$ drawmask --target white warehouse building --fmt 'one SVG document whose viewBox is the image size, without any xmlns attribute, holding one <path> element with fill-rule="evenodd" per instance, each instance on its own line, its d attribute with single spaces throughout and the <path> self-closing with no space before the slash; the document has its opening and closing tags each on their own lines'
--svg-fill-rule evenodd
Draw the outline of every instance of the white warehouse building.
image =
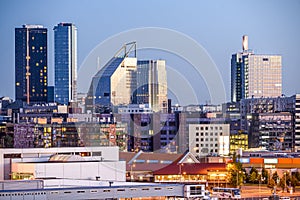
<svg viewBox="0 0 300 200">
<path fill-rule="evenodd" d="M 40 148 L 22 149 L 0 149 L 0 180 L 15 179 L 13 180 L 28 179 L 41 179 L 46 178 L 71 179 L 92 180 L 99 179 L 97 180 L 118 181 L 126 181 L 126 165 L 125 161 L 119 161 L 119 154 L 118 147 L 73 147 L 71 148 L 67 147 L 65 148 L 52 148 L 44 149 Z"/>
</svg>

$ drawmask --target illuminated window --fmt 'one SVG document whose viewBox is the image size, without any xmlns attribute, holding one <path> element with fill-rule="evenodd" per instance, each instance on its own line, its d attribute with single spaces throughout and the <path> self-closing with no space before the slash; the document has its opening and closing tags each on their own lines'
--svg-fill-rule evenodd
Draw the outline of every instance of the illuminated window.
<svg viewBox="0 0 300 200">
<path fill-rule="evenodd" d="M 35 89 L 32 89 L 32 92 L 35 92 Z"/>
<path fill-rule="evenodd" d="M 32 46 L 32 50 L 36 49 L 35 48 L 35 46 Z"/>
<path fill-rule="evenodd" d="M 32 40 L 36 39 L 34 38 L 36 37 L 32 36 Z"/>
<path fill-rule="evenodd" d="M 43 47 L 40 47 L 40 50 L 43 50 Z"/>
<path fill-rule="evenodd" d="M 18 82 L 15 84 L 18 86 L 21 84 Z"/>
</svg>

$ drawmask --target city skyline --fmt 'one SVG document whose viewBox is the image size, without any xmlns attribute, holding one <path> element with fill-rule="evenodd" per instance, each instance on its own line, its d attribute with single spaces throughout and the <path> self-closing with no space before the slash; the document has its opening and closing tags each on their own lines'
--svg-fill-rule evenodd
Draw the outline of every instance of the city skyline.
<svg viewBox="0 0 300 200">
<path fill-rule="evenodd" d="M 50 13 L 38 9 L 45 5 L 32 1 L 26 2 L 26 6 L 22 3 L 4 1 L 1 2 L 3 10 L 1 20 L 3 36 L 5 39 L 1 48 L 2 69 L 6 69 L 1 75 L 1 84 L 8 86 L 0 88 L 0 96 L 9 96 L 14 98 L 14 68 L 14 57 L 13 53 L 14 42 L 12 30 L 24 24 L 41 24 L 48 29 L 48 62 L 49 78 L 48 85 L 54 85 L 54 34 L 51 29 L 58 23 L 65 21 L 74 23 L 78 28 L 78 66 L 80 66 L 85 58 L 94 47 L 107 38 L 118 33 L 129 29 L 152 26 L 172 29 L 183 33 L 195 40 L 206 49 L 208 53 L 216 64 L 220 72 L 226 89 L 227 102 L 230 98 L 230 58 L 233 53 L 241 50 L 241 36 L 245 34 L 249 35 L 249 48 L 258 54 L 281 54 L 283 59 L 282 67 L 283 75 L 283 93 L 289 96 L 300 91 L 299 85 L 297 61 L 293 58 L 297 57 L 297 47 L 300 43 L 297 34 L 299 22 L 295 19 L 299 18 L 297 10 L 300 6 L 299 2 L 293 1 L 288 2 L 272 1 L 245 3 L 233 1 L 228 3 L 216 1 L 211 3 L 205 2 L 192 2 L 187 9 L 181 9 L 181 3 L 159 2 L 150 2 L 145 5 L 134 1 L 123 6 L 128 9 L 132 7 L 136 12 L 128 12 L 128 18 L 132 19 L 125 23 L 121 19 L 123 8 L 118 1 L 101 3 L 103 2 L 90 1 L 88 5 L 81 6 L 79 1 L 69 1 L 59 2 L 60 6 L 56 6 L 55 2 L 44 2 Z M 158 11 L 156 15 L 142 8 L 157 6 Z M 29 14 L 22 9 L 27 6 L 35 10 L 35 14 Z M 146 55 L 145 59 L 152 59 L 165 58 L 157 55 Z M 205 95 L 199 99 L 201 104 L 210 99 Z M 62 8 L 68 5 L 73 9 L 67 10 Z M 163 13 L 167 8 L 171 8 L 169 13 Z M 176 14 L 179 10 L 183 12 L 180 16 Z M 203 92 L 197 88 L 194 90 L 200 93 Z M 244 13 L 254 13 L 245 16 Z M 167 64 L 172 62 L 166 59 Z M 271 24 L 276 21 L 276 26 Z M 12 13 L 19 13 L 17 16 Z M 227 23 L 232 21 L 236 23 Z"/>
</svg>

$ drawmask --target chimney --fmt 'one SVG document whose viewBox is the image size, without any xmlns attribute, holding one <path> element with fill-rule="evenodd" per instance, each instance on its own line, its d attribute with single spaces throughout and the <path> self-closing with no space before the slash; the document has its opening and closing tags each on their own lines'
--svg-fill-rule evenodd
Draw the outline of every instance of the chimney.
<svg viewBox="0 0 300 200">
<path fill-rule="evenodd" d="M 243 52 L 248 50 L 248 36 L 247 35 L 243 35 L 242 42 L 242 46 Z"/>
</svg>

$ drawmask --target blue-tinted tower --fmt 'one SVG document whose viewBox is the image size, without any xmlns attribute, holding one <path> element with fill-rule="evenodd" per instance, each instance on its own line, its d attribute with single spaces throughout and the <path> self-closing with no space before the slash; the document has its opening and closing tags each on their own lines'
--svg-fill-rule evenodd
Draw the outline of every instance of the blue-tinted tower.
<svg viewBox="0 0 300 200">
<path fill-rule="evenodd" d="M 62 104 L 67 104 L 71 101 L 76 101 L 77 89 L 77 29 L 74 24 L 70 23 L 60 23 L 54 27 L 54 39 L 55 61 L 55 89 L 54 93 L 55 102 Z"/>
</svg>

